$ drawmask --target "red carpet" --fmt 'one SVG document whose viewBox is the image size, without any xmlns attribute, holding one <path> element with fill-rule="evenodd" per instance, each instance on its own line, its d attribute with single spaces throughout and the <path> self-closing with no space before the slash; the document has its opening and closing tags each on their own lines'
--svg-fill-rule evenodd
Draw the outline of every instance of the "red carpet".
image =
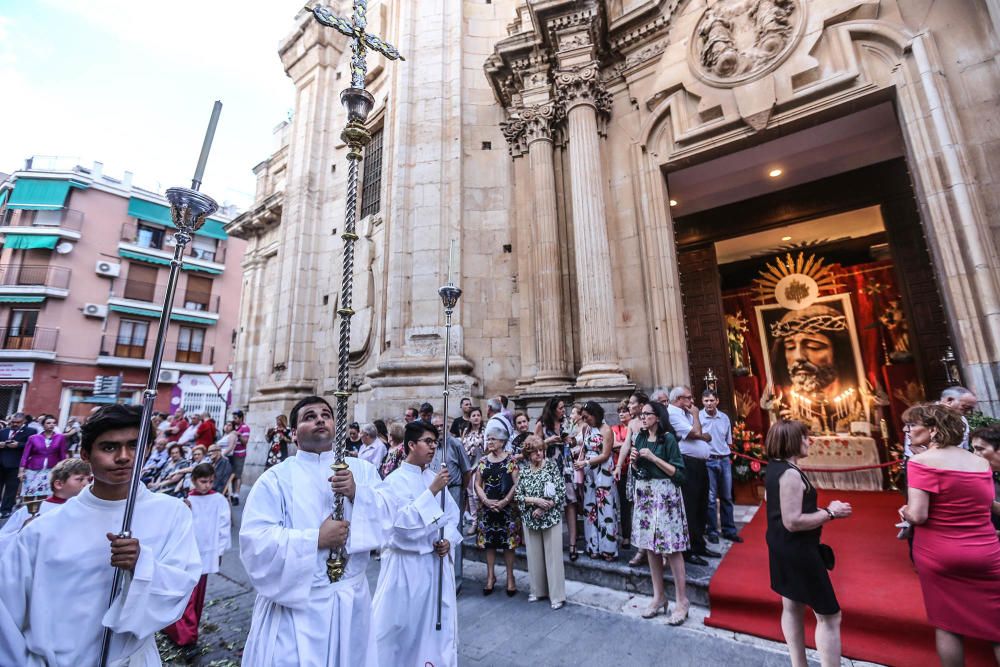
<svg viewBox="0 0 1000 667">
<path fill-rule="evenodd" d="M 939 664 L 935 649 L 933 628 L 927 624 L 918 578 L 909 560 L 907 542 L 895 539 L 897 510 L 905 501 L 899 493 L 882 493 L 819 491 L 821 507 L 834 498 L 851 503 L 854 511 L 852 518 L 824 527 L 823 541 L 833 547 L 837 560 L 831 576 L 842 610 L 842 649 L 844 657 L 907 667 Z M 709 592 L 711 612 L 705 623 L 711 626 L 783 641 L 780 625 L 781 600 L 770 588 L 765 513 L 763 506 L 741 533 L 745 543 L 733 545 L 710 582 Z M 985 642 L 966 640 L 966 665 L 994 665 L 991 647 Z M 814 648 L 815 619 L 811 613 L 806 613 L 807 645 Z"/>
</svg>

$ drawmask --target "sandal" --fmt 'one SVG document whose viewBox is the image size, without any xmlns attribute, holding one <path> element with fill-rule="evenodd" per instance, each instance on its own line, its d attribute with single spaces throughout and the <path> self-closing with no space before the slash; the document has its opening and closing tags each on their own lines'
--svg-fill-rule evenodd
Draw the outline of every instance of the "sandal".
<svg viewBox="0 0 1000 667">
<path fill-rule="evenodd" d="M 687 619 L 689 615 L 689 609 L 690 605 L 689 603 L 681 607 L 675 606 L 674 611 L 667 620 L 667 624 L 671 626 L 678 626 L 683 624 Z M 683 614 L 681 612 L 683 608 Z"/>
<path fill-rule="evenodd" d="M 651 619 L 657 616 L 662 609 L 665 614 L 668 603 L 664 600 L 663 602 L 650 605 L 641 615 L 643 619 Z"/>
<path fill-rule="evenodd" d="M 569 557 L 570 561 L 574 562 L 578 559 L 579 555 L 578 554 L 575 546 L 569 546 Z"/>
<path fill-rule="evenodd" d="M 634 567 L 641 566 L 644 561 L 646 561 L 646 555 L 644 550 L 639 550 L 633 558 L 628 561 L 628 565 Z"/>
</svg>

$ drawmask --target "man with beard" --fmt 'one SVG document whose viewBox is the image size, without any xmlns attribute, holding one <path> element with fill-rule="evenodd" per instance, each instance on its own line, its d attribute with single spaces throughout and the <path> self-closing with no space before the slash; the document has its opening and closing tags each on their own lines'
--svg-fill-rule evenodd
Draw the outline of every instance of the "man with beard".
<svg viewBox="0 0 1000 667">
<path fill-rule="evenodd" d="M 838 354 L 843 358 L 851 358 L 850 340 L 847 334 L 847 320 L 844 314 L 829 306 L 818 304 L 799 310 L 788 311 L 778 322 L 771 325 L 771 333 L 775 340 L 772 357 L 775 361 L 783 351 L 790 391 L 817 404 L 825 400 L 832 410 L 833 399 L 843 391 L 839 381 Z"/>
</svg>

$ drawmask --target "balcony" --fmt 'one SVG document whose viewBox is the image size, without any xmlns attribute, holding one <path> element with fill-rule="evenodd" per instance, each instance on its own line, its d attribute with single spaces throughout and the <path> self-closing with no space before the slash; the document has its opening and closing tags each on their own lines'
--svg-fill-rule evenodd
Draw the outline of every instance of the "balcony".
<svg viewBox="0 0 1000 667">
<path fill-rule="evenodd" d="M 50 328 L 32 327 L 9 327 L 0 329 L 0 359 L 5 361 L 24 360 L 55 361 L 59 330 Z"/>
<path fill-rule="evenodd" d="M 69 268 L 44 265 L 24 265 L 2 264 L 0 268 L 0 296 L 12 297 L 8 301 L 13 301 L 18 297 L 35 302 L 42 302 L 45 297 L 64 298 L 68 296 L 71 276 L 71 272 Z"/>
<path fill-rule="evenodd" d="M 9 209 L 3 217 L 0 226 L 0 233 L 28 236 L 58 236 L 66 240 L 77 241 L 81 239 L 81 232 L 85 216 L 82 211 L 63 207 L 58 209 L 46 210 L 17 210 Z"/>
<path fill-rule="evenodd" d="M 102 337 L 98 355 L 97 364 L 102 365 L 135 368 L 150 368 L 155 340 L 155 327 L 150 326 L 148 338 L 143 342 L 108 334 Z M 168 339 L 165 344 L 162 368 L 166 370 L 177 370 L 196 373 L 205 373 L 212 372 L 214 363 L 214 347 L 190 342 L 181 343 L 176 339 Z"/>
<path fill-rule="evenodd" d="M 166 296 L 166 285 L 126 280 L 117 280 L 114 285 L 108 303 L 112 310 L 158 318 Z M 219 295 L 213 295 L 203 292 L 178 289 L 175 294 L 172 319 L 177 322 L 186 322 L 204 325 L 212 325 L 218 321 L 221 300 Z M 132 312 L 136 310 L 145 311 L 140 313 Z"/>
<path fill-rule="evenodd" d="M 157 234 L 147 233 L 140 233 L 139 225 L 134 222 L 126 222 L 122 224 L 119 248 L 150 255 L 153 257 L 171 259 L 173 255 L 173 229 L 155 230 Z M 184 263 L 186 267 L 205 268 L 209 272 L 220 273 L 224 268 L 227 246 L 226 241 L 217 241 L 216 249 L 194 247 L 193 242 L 187 246 Z"/>
</svg>

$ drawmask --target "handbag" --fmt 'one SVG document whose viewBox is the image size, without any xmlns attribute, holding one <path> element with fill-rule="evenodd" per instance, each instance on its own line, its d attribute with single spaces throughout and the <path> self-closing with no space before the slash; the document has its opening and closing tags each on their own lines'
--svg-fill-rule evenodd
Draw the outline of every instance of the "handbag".
<svg viewBox="0 0 1000 667">
<path fill-rule="evenodd" d="M 833 549 L 828 545 L 821 543 L 818 546 L 821 559 L 826 569 L 832 571 L 835 566 L 835 555 Z"/>
</svg>

